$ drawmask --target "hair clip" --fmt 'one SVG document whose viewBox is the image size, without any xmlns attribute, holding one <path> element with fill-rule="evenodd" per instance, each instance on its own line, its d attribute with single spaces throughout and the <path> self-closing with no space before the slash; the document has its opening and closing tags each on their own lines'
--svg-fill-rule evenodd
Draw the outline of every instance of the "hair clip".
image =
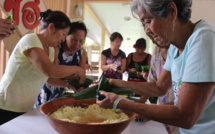
<svg viewBox="0 0 215 134">
<path fill-rule="evenodd" d="M 45 12 L 40 12 L 40 16 L 39 20 L 44 20 L 46 16 L 47 13 Z"/>
</svg>

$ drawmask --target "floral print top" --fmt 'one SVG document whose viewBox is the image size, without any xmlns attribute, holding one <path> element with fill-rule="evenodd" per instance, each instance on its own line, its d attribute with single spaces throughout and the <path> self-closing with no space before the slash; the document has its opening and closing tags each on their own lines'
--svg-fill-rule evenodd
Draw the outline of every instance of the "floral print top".
<svg viewBox="0 0 215 134">
<path fill-rule="evenodd" d="M 146 81 L 150 82 L 154 82 L 157 81 L 160 75 L 163 68 L 164 62 L 165 64 L 165 59 L 162 57 L 161 52 L 161 48 L 160 48 L 156 46 L 154 50 L 154 52 L 152 56 L 151 63 L 150 72 L 149 70 L 148 80 Z M 158 102 L 157 102 L 159 105 L 166 104 L 166 103 L 174 101 L 174 93 L 172 89 L 170 89 L 168 93 L 165 95 L 161 97 L 158 97 Z M 168 125 L 165 124 L 166 129 L 169 134 L 180 134 L 179 132 L 179 128 L 174 126 Z"/>
</svg>

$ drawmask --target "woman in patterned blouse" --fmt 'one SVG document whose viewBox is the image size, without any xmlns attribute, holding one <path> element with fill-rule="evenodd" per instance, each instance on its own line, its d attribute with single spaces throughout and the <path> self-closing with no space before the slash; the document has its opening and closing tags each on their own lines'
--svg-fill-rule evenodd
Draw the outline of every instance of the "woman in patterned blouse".
<svg viewBox="0 0 215 134">
<path fill-rule="evenodd" d="M 56 51 L 55 56 L 56 54 L 55 63 L 56 64 L 72 66 L 78 66 L 85 70 L 86 59 L 87 59 L 86 55 L 86 51 L 83 49 L 81 49 L 85 40 L 87 34 L 87 30 L 85 24 L 81 22 L 75 22 L 71 23 L 71 34 L 70 34 L 66 37 L 66 41 L 61 44 L 55 49 Z M 36 106 L 38 106 L 46 102 L 47 101 L 62 97 L 67 90 L 72 90 L 75 92 L 82 90 L 82 88 L 78 89 L 76 89 L 65 80 L 68 79 L 78 79 L 78 77 L 74 76 L 70 76 L 69 78 L 61 79 L 49 79 L 46 84 L 42 87 L 41 92 L 38 96 L 36 104 Z"/>
</svg>

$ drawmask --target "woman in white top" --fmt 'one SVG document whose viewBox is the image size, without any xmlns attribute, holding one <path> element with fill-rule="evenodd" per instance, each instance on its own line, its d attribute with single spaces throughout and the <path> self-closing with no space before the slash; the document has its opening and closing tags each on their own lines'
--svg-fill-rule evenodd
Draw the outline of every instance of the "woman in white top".
<svg viewBox="0 0 215 134">
<path fill-rule="evenodd" d="M 55 55 L 54 48 L 64 41 L 66 37 L 70 31 L 70 25 L 71 23 L 69 19 L 63 12 L 59 11 L 55 11 L 47 10 L 46 12 L 42 12 L 40 17 L 41 21 L 41 30 L 40 34 L 28 34 L 21 38 L 14 49 L 11 55 L 6 68 L 5 72 L 0 83 L 0 113 L 1 117 L 0 124 L 4 123 L 31 109 L 35 102 L 36 98 L 40 91 L 41 86 L 46 82 L 48 78 L 61 78 L 69 76 L 75 74 L 80 77 L 80 83 L 83 83 L 85 79 L 85 71 L 81 68 L 77 66 L 73 66 L 57 65 L 53 63 Z M 65 85 L 67 84 L 65 81 Z"/>
</svg>

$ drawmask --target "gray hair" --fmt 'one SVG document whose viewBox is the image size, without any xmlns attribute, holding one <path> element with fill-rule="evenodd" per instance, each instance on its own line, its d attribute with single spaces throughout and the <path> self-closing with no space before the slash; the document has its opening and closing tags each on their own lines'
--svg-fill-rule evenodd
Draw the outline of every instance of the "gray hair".
<svg viewBox="0 0 215 134">
<path fill-rule="evenodd" d="M 168 7 L 168 5 L 170 2 L 174 2 L 176 4 L 178 12 L 178 16 L 177 16 L 179 20 L 180 21 L 184 23 L 188 22 L 191 16 L 191 12 L 192 0 L 133 0 L 130 6 L 131 6 L 131 10 L 132 14 L 136 19 L 137 17 L 137 13 L 138 9 L 140 9 L 144 10 L 153 17 L 160 17 L 165 18 L 167 17 L 169 13 L 172 9 Z"/>
</svg>

